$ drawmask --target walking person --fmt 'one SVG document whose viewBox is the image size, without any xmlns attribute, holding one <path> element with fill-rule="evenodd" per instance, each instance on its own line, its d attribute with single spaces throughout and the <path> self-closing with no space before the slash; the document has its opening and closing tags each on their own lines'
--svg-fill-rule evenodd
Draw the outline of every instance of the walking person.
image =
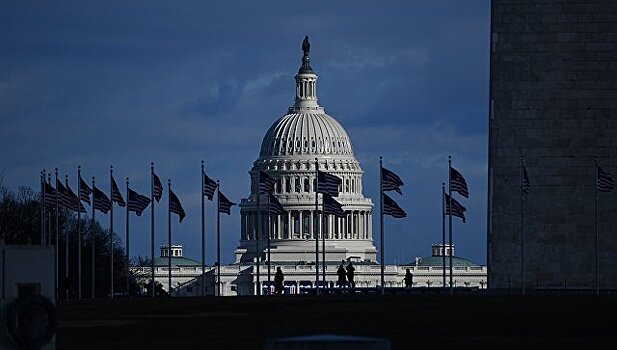
<svg viewBox="0 0 617 350">
<path fill-rule="evenodd" d="M 277 270 L 274 277 L 275 293 L 275 294 L 279 295 L 283 293 L 283 289 L 284 289 L 283 285 L 284 277 L 283 273 L 280 267 L 277 267 Z"/>
<path fill-rule="evenodd" d="M 411 288 L 413 284 L 413 276 L 410 271 L 411 270 L 407 269 L 406 272 L 404 279 L 405 287 L 407 288 Z"/>
<path fill-rule="evenodd" d="M 338 269 L 337 272 L 338 279 L 337 284 L 339 288 L 342 288 L 346 286 L 347 284 L 346 275 L 346 271 L 342 264 L 341 264 Z"/>
<path fill-rule="evenodd" d="M 346 275 L 349 287 L 353 289 L 354 287 L 355 289 L 354 274 L 355 268 L 354 268 L 352 263 L 350 260 L 346 268 Z"/>
</svg>

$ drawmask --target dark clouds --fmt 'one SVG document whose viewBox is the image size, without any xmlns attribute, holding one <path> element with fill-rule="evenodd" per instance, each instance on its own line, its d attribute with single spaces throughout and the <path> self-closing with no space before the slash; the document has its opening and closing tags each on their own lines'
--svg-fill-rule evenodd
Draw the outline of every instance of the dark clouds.
<svg viewBox="0 0 617 350">
<path fill-rule="evenodd" d="M 161 179 L 171 178 L 188 214 L 186 221 L 174 227 L 174 237 L 185 244 L 187 256 L 199 256 L 199 160 L 205 160 L 208 174 L 223 181 L 223 191 L 237 202 L 248 193 L 248 170 L 257 156 L 262 138 L 270 125 L 293 103 L 294 80 L 301 58 L 300 44 L 305 33 L 311 36 L 313 66 L 319 76 L 318 93 L 321 104 L 346 127 L 365 172 L 365 194 L 376 199 L 378 155 L 383 154 L 387 165 L 403 176 L 407 184 L 400 202 L 410 215 L 404 222 L 387 219 L 387 261 L 396 262 L 431 253 L 428 246 L 440 237 L 440 185 L 447 175 L 447 154 L 452 154 L 459 169 L 468 177 L 471 193 L 468 224 L 456 226 L 457 252 L 478 261 L 485 261 L 486 209 L 486 162 L 489 2 L 485 1 L 452 1 L 400 1 L 378 5 L 374 1 L 310 2 L 212 2 L 124 1 L 2 2 L 0 8 L 0 167 L 6 171 L 5 184 L 15 188 L 19 185 L 37 186 L 39 170 L 58 167 L 74 181 L 77 163 L 83 165 L 86 178 L 95 175 L 104 189 L 109 164 L 114 164 L 118 180 L 128 176 L 136 190 L 147 191 L 149 162 L 154 160 Z M 239 214 L 223 218 L 225 261 L 230 261 L 239 236 Z M 148 219 L 131 220 L 136 254 L 149 255 Z M 166 227 L 164 205 L 157 208 L 157 244 L 164 241 Z M 207 227 L 213 233 L 214 211 L 209 206 Z M 121 216 L 116 227 L 123 227 Z M 209 247 L 215 242 L 210 234 Z"/>
</svg>

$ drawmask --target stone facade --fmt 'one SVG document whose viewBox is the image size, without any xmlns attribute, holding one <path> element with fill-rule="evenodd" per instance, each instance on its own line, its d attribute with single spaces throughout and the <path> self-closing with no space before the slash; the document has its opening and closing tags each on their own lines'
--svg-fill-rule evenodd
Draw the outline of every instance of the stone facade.
<svg viewBox="0 0 617 350">
<path fill-rule="evenodd" d="M 526 286 L 583 288 L 592 288 L 595 283 L 595 190 L 596 176 L 595 157 L 603 169 L 615 175 L 617 162 L 617 2 L 610 0 L 492 0 L 489 139 L 488 260 L 489 288 L 507 288 L 509 279 L 515 284 L 521 285 L 521 209 L 524 214 Z M 600 193 L 598 211 L 598 263 L 601 288 L 617 288 L 617 193 Z M 521 157 L 524 157 L 531 185 L 529 193 L 521 207 Z"/>
</svg>

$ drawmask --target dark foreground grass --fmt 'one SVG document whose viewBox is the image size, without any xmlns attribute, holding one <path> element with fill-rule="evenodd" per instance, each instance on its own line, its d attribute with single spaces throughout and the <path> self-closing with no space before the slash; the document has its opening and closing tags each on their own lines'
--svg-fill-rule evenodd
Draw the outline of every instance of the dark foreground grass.
<svg viewBox="0 0 617 350">
<path fill-rule="evenodd" d="M 503 296 L 367 296 L 338 295 L 334 296 L 188 298 L 184 299 L 152 299 L 77 301 L 61 302 L 58 306 L 59 322 L 57 336 L 57 349 L 245 349 L 262 349 L 267 338 L 327 333 L 378 337 L 390 339 L 393 349 L 422 349 L 448 346 L 479 349 L 512 349 L 615 348 L 617 344 L 617 298 L 535 296 L 527 297 Z"/>
</svg>

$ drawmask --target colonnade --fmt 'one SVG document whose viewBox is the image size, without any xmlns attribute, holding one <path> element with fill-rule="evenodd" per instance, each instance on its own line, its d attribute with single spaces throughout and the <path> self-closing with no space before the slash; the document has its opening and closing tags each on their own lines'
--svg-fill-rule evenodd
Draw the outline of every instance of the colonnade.
<svg viewBox="0 0 617 350">
<path fill-rule="evenodd" d="M 263 212 L 261 220 L 262 226 L 262 235 L 261 239 L 266 239 L 266 234 L 270 231 L 270 239 L 292 239 L 302 240 L 315 239 L 314 225 L 315 223 L 315 210 L 291 210 L 282 215 L 271 215 L 269 221 L 267 213 Z M 372 239 L 372 211 L 356 210 L 354 211 L 346 211 L 346 218 L 339 218 L 332 215 L 326 215 L 324 223 L 322 212 L 319 212 L 319 228 L 317 233 L 319 238 L 322 239 L 322 233 L 326 235 L 326 239 L 333 240 L 339 239 L 343 240 L 356 239 L 361 240 Z M 245 212 L 241 214 L 241 224 L 242 240 L 254 240 L 257 232 L 257 217 L 255 212 Z M 268 224 L 270 228 L 268 231 Z"/>
</svg>

